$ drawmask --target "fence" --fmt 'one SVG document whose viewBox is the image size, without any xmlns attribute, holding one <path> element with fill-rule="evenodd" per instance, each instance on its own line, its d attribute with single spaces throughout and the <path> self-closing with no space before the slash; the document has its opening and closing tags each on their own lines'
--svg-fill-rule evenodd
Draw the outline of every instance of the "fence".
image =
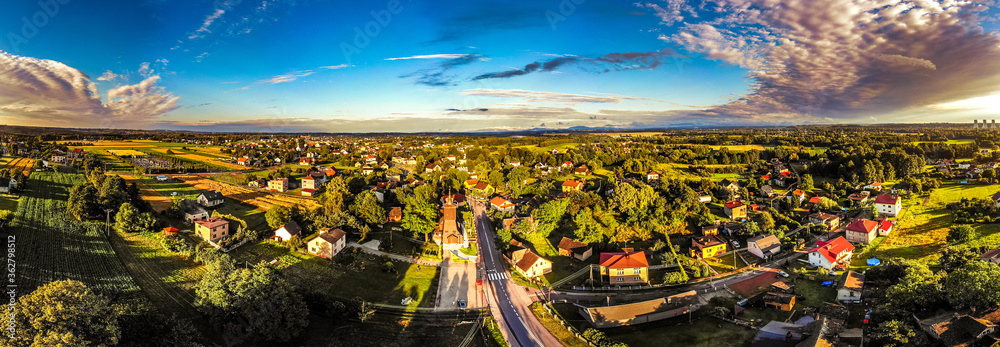
<svg viewBox="0 0 1000 347">
<path fill-rule="evenodd" d="M 544 303 L 542 307 L 550 314 L 554 317 L 554 319 L 558 322 L 571 333 L 582 341 L 588 344 L 589 346 L 596 347 L 596 345 L 583 337 L 582 333 L 573 326 L 566 321 L 564 317 L 551 307 L 551 303 Z"/>
</svg>

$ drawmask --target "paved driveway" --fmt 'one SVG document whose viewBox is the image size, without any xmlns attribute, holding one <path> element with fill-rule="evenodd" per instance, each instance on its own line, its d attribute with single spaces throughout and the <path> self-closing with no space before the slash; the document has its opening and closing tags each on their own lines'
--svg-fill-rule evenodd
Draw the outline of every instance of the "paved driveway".
<svg viewBox="0 0 1000 347">
<path fill-rule="evenodd" d="M 467 308 L 478 308 L 487 306 L 481 293 L 476 286 L 477 273 L 476 264 L 465 262 L 454 262 L 447 258 L 440 266 L 441 271 L 439 281 L 437 301 L 435 307 L 444 310 L 448 310 L 458 308 L 457 304 L 458 300 L 466 300 Z"/>
</svg>

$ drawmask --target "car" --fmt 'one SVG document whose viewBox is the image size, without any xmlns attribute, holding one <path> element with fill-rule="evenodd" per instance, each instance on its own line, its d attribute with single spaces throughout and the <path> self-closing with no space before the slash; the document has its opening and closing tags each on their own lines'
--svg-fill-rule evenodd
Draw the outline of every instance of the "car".
<svg viewBox="0 0 1000 347">
<path fill-rule="evenodd" d="M 870 315 L 872 311 L 873 310 L 868 310 L 865 315 L 864 318 L 864 323 L 869 323 L 870 319 Z"/>
<path fill-rule="evenodd" d="M 786 272 L 782 270 L 778 270 L 777 273 L 778 276 L 785 277 L 785 278 L 789 277 L 789 274 Z"/>
<path fill-rule="evenodd" d="M 177 194 L 177 192 L 172 192 L 171 194 L 172 196 L 176 196 Z"/>
<path fill-rule="evenodd" d="M 831 276 L 838 276 L 839 274 L 838 272 L 834 271 L 831 270 L 828 274 Z"/>
<path fill-rule="evenodd" d="M 458 303 L 458 307 L 463 309 L 467 307 L 467 305 L 466 300 L 459 300 Z"/>
<path fill-rule="evenodd" d="M 732 243 L 736 248 L 740 248 L 741 247 L 739 242 L 737 240 L 733 240 Z"/>
</svg>

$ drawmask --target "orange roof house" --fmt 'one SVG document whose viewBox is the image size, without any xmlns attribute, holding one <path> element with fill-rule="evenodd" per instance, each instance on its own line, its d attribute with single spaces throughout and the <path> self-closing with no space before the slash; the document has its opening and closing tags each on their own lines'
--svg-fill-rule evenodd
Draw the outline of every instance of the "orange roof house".
<svg viewBox="0 0 1000 347">
<path fill-rule="evenodd" d="M 648 261 L 643 251 L 633 252 L 628 248 L 623 252 L 609 252 L 600 254 L 600 267 L 602 280 L 606 277 L 610 284 L 627 284 L 648 283 Z"/>
<path fill-rule="evenodd" d="M 490 202 L 491 206 L 495 209 L 504 212 L 513 212 L 515 207 L 513 203 L 502 197 L 498 196 L 491 199 Z"/>
<path fill-rule="evenodd" d="M 582 188 L 583 184 L 583 182 L 574 180 L 568 180 L 564 181 L 561 187 L 562 187 L 562 192 L 567 193 L 574 191 L 578 191 Z"/>
</svg>

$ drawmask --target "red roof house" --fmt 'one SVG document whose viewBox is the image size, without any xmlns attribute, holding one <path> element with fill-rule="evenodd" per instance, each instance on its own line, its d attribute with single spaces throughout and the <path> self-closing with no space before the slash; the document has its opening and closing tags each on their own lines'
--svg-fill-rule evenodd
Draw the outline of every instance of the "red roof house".
<svg viewBox="0 0 1000 347">
<path fill-rule="evenodd" d="M 809 263 L 813 265 L 825 268 L 829 270 L 841 265 L 849 263 L 853 254 L 854 246 L 848 240 L 843 237 L 838 237 L 829 241 L 817 241 L 817 248 L 813 249 L 809 254 Z"/>
<path fill-rule="evenodd" d="M 867 244 L 873 241 L 876 236 L 879 223 L 868 219 L 856 219 L 846 227 L 845 235 L 848 241 L 855 243 L 863 243 Z"/>
</svg>

